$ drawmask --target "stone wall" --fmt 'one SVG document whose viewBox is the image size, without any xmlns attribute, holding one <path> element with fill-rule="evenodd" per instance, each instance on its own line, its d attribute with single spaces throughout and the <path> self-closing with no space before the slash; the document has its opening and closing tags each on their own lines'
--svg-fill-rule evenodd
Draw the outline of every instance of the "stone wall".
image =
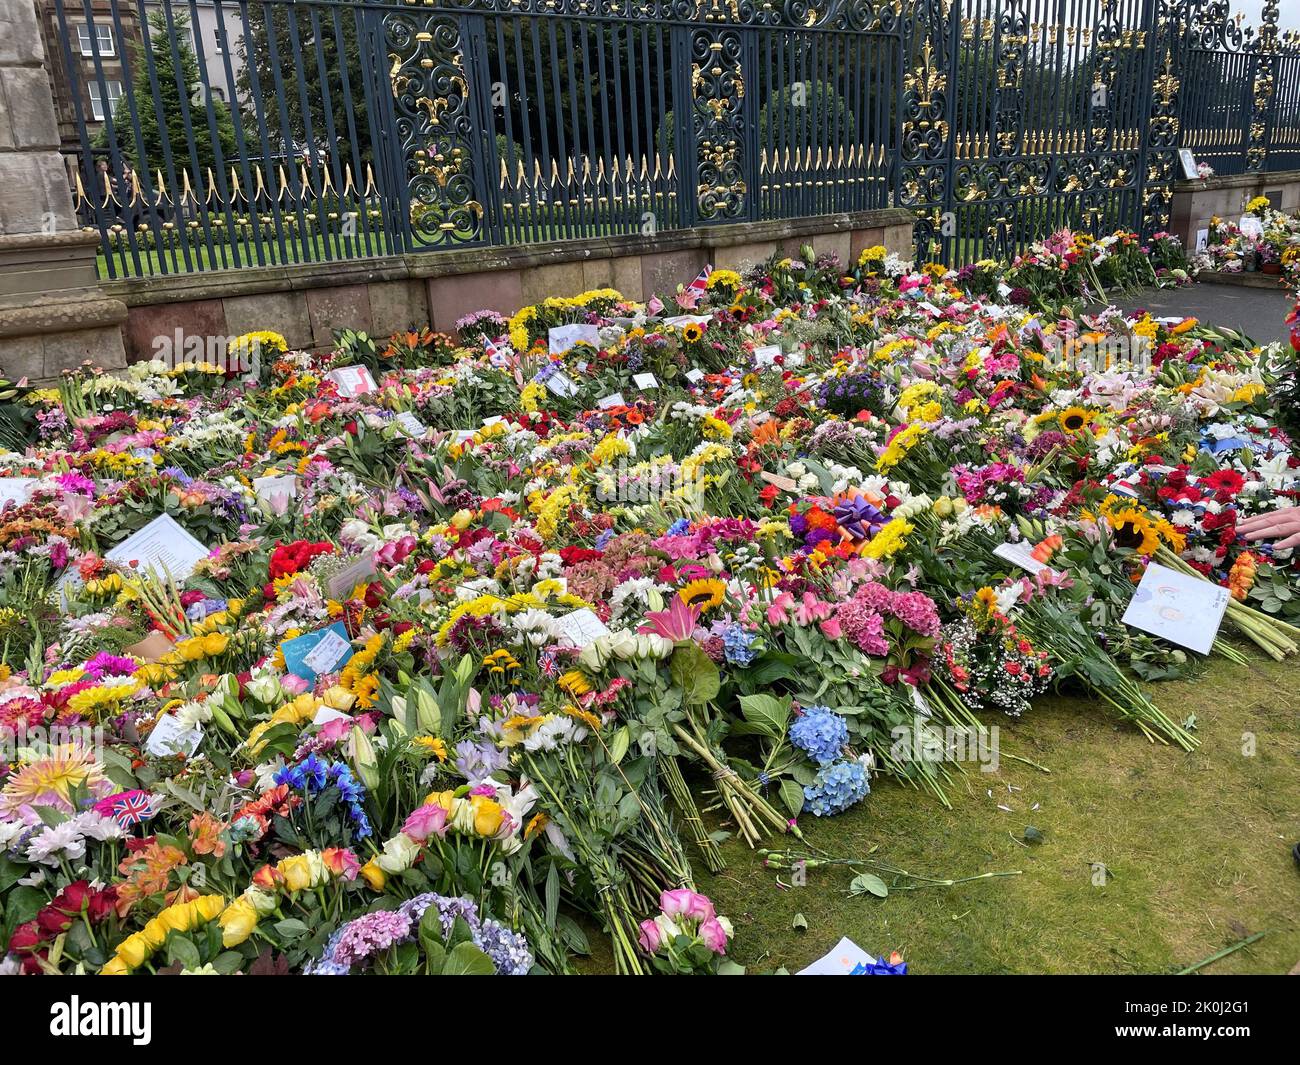
<svg viewBox="0 0 1300 1065">
<path fill-rule="evenodd" d="M 648 236 L 621 236 L 516 247 L 459 249 L 380 258 L 102 282 L 99 290 L 107 298 L 128 308 L 123 333 L 128 362 L 152 358 L 158 337 L 171 343 L 178 330 L 186 337 L 229 337 L 264 328 L 281 332 L 293 347 L 318 348 L 331 344 L 334 329 L 349 328 L 381 336 L 419 325 L 451 332 L 457 319 L 474 310 L 491 309 L 508 314 L 548 296 L 567 296 L 598 287 L 613 287 L 635 300 L 672 293 L 677 285 L 687 283 L 706 265 L 737 269 L 762 261 L 778 251 L 795 256 L 802 245 L 811 244 L 818 253 L 834 252 L 846 264 L 868 246 L 880 244 L 908 259 L 912 258 L 912 214 L 899 208 L 801 219 L 713 226 Z"/>
<path fill-rule="evenodd" d="M 85 360 L 110 369 L 125 365 L 121 329 L 127 314 L 125 305 L 99 292 L 95 264 L 98 237 L 81 231 L 74 215 L 66 171 L 58 150 L 60 139 L 37 16 L 32 0 L 0 0 L 0 366 L 11 378 L 50 379 Z"/>
<path fill-rule="evenodd" d="M 1245 174 L 1179 182 L 1173 185 L 1170 231 L 1179 237 L 1188 249 L 1195 249 L 1198 230 L 1207 229 L 1211 218 L 1238 219 L 1243 212 L 1245 204 L 1257 196 L 1273 194 L 1278 209 L 1290 211 L 1300 210 L 1300 170 L 1269 173 L 1254 172 Z"/>
</svg>

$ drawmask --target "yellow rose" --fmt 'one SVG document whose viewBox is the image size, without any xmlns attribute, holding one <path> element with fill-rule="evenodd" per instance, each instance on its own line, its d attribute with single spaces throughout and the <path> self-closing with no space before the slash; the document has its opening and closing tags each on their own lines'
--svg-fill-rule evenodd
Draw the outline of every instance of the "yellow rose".
<svg viewBox="0 0 1300 1065">
<path fill-rule="evenodd" d="M 212 894 L 199 897 L 191 903 L 195 916 L 194 925 L 210 921 L 219 916 L 225 906 L 225 899 L 220 894 Z"/>
<path fill-rule="evenodd" d="M 229 948 L 245 942 L 258 925 L 258 915 L 252 903 L 241 896 L 224 909 L 219 917 L 219 923 L 223 931 L 223 946 Z"/>
<path fill-rule="evenodd" d="M 215 632 L 209 634 L 202 639 L 203 652 L 208 656 L 218 655 L 225 651 L 231 638 L 226 634 Z"/>
<path fill-rule="evenodd" d="M 500 804 L 484 796 L 474 796 L 470 799 L 474 812 L 474 830 L 479 836 L 489 837 L 494 835 L 500 829 L 504 816 L 504 812 Z"/>
<path fill-rule="evenodd" d="M 165 908 L 155 920 L 167 931 L 177 931 L 182 932 L 189 931 L 195 924 L 192 906 L 188 903 L 181 903 Z M 148 925 L 146 925 L 146 933 L 148 930 Z"/>
<path fill-rule="evenodd" d="M 128 968 L 133 969 L 137 968 L 144 963 L 151 954 L 152 950 L 142 933 L 135 933 L 121 942 L 116 949 L 116 954 Z"/>
<path fill-rule="evenodd" d="M 165 941 L 169 928 L 163 922 L 160 917 L 156 917 L 147 922 L 140 934 L 144 941 L 151 951 L 158 949 Z"/>
<path fill-rule="evenodd" d="M 130 970 L 126 963 L 119 956 L 114 956 L 103 966 L 99 972 L 100 975 L 129 975 Z"/>
<path fill-rule="evenodd" d="M 323 696 L 326 706 L 337 711 L 347 711 L 351 709 L 356 697 L 353 693 L 339 686 L 335 685 L 328 689 Z"/>
<path fill-rule="evenodd" d="M 450 524 L 458 530 L 462 531 L 467 528 L 472 520 L 473 515 L 469 510 L 461 509 L 456 512 L 450 520 Z"/>
<path fill-rule="evenodd" d="M 372 890 L 383 891 L 386 881 L 386 875 L 376 862 L 373 858 L 360 868 L 360 873 Z"/>
<path fill-rule="evenodd" d="M 178 643 L 175 648 L 183 660 L 189 662 L 199 661 L 205 654 L 202 638 L 189 638 Z"/>
<path fill-rule="evenodd" d="M 303 855 L 297 855 L 282 860 L 277 866 L 278 871 L 283 875 L 287 889 L 292 892 L 307 890 L 311 888 L 313 879 L 311 866 L 307 858 Z"/>
</svg>

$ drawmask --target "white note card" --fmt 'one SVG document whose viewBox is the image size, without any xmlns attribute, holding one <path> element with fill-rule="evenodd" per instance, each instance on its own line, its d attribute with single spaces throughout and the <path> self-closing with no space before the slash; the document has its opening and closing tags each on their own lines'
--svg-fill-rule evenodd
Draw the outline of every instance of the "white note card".
<svg viewBox="0 0 1300 1065">
<path fill-rule="evenodd" d="M 155 757 L 169 757 L 184 753 L 188 757 L 193 755 L 202 739 L 202 729 L 197 727 L 186 730 L 174 714 L 166 714 L 157 721 L 146 741 L 146 752 Z"/>
<path fill-rule="evenodd" d="M 548 339 L 549 353 L 553 356 L 561 355 L 579 343 L 585 343 L 596 348 L 600 347 L 599 329 L 595 325 L 577 323 L 551 327 L 548 331 Z"/>
<path fill-rule="evenodd" d="M 348 366 L 335 369 L 326 374 L 326 378 L 335 383 L 341 396 L 345 398 L 353 398 L 377 389 L 377 385 L 369 369 L 364 366 Z"/>
<path fill-rule="evenodd" d="M 575 647 L 584 648 L 602 636 L 608 635 L 610 630 L 590 608 L 581 608 L 557 619 L 554 630 L 559 640 L 567 640 Z"/>
<path fill-rule="evenodd" d="M 623 396 L 620 392 L 616 392 L 601 398 L 597 402 L 598 409 L 607 410 L 622 406 L 626 406 L 626 402 Z"/>
<path fill-rule="evenodd" d="M 639 389 L 644 390 L 656 389 L 660 386 L 654 373 L 644 372 L 633 375 L 633 382 Z"/>
<path fill-rule="evenodd" d="M 579 390 L 577 384 L 563 372 L 553 374 L 546 379 L 546 387 L 554 395 L 561 398 L 567 398 L 576 395 Z"/>
<path fill-rule="evenodd" d="M 11 501 L 16 505 L 21 505 L 30 499 L 32 487 L 36 482 L 37 478 L 17 477 L 0 477 L 0 510 Z"/>
<path fill-rule="evenodd" d="M 169 515 L 164 513 L 105 554 L 106 560 L 125 566 L 135 563 L 137 571 L 146 573 L 152 568 L 165 570 L 175 582 L 183 582 L 193 571 L 196 564 L 208 555 L 208 548 L 187 532 Z"/>
<path fill-rule="evenodd" d="M 1125 624 L 1202 654 L 1210 652 L 1230 599 L 1229 589 L 1199 578 L 1151 562 L 1147 568 L 1122 619 Z"/>
<path fill-rule="evenodd" d="M 694 384 L 704 379 L 705 375 L 701 369 L 697 368 L 693 368 L 685 373 L 685 378 L 690 382 Z"/>
<path fill-rule="evenodd" d="M 776 358 L 781 355 L 781 349 L 779 345 L 773 344 L 760 346 L 755 348 L 753 353 L 756 366 L 768 366 L 773 365 Z"/>
<path fill-rule="evenodd" d="M 334 631 L 328 629 L 322 637 L 303 658 L 303 663 L 318 675 L 329 674 L 351 647 L 349 642 Z"/>
<path fill-rule="evenodd" d="M 843 937 L 828 953 L 797 973 L 796 975 L 854 975 L 859 968 L 874 965 L 876 959 L 847 937 Z"/>
<path fill-rule="evenodd" d="M 1005 542 L 994 549 L 993 554 L 1035 575 L 1048 568 L 1045 564 L 1034 558 L 1032 554 L 1033 547 L 1027 541 L 1013 542 Z"/>
<path fill-rule="evenodd" d="M 286 500 L 296 498 L 298 493 L 298 477 L 294 474 L 284 474 L 282 475 L 272 475 L 255 478 L 252 483 L 259 501 L 270 504 L 278 498 Z"/>
<path fill-rule="evenodd" d="M 409 436 L 419 438 L 427 432 L 427 428 L 421 420 L 411 411 L 402 411 L 395 416 L 394 421 L 403 432 Z"/>
</svg>

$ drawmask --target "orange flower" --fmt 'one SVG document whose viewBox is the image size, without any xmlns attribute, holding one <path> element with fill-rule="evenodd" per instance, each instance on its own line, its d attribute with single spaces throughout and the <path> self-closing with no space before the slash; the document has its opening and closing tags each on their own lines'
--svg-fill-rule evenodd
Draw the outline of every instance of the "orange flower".
<svg viewBox="0 0 1300 1065">
<path fill-rule="evenodd" d="M 207 811 L 195 815 L 189 822 L 192 848 L 195 854 L 210 854 L 218 860 L 226 853 L 226 842 L 220 837 L 225 825 Z"/>
</svg>

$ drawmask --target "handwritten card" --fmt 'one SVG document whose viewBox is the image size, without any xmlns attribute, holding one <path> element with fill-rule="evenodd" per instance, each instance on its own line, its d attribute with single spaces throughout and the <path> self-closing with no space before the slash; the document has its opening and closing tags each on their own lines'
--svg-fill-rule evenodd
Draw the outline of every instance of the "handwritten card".
<svg viewBox="0 0 1300 1065">
<path fill-rule="evenodd" d="M 551 327 L 548 331 L 548 345 L 550 354 L 554 356 L 563 354 L 579 343 L 584 343 L 596 348 L 600 346 L 599 328 L 595 325 L 577 323 Z"/>
<path fill-rule="evenodd" d="M 166 571 L 174 581 L 181 583 L 192 573 L 196 564 L 208 555 L 208 548 L 187 532 L 169 515 L 164 513 L 105 554 L 106 560 L 125 566 L 135 563 L 136 570 L 147 573 L 151 568 Z"/>
<path fill-rule="evenodd" d="M 557 619 L 553 630 L 560 641 L 568 641 L 573 647 L 584 648 L 602 636 L 608 635 L 610 630 L 590 608 L 581 608 Z"/>
<path fill-rule="evenodd" d="M 253 480 L 253 486 L 260 503 L 271 505 L 278 500 L 282 502 L 296 498 L 298 494 L 298 477 L 293 474 L 285 474 L 259 477 Z"/>
<path fill-rule="evenodd" d="M 369 580 L 376 572 L 374 551 L 368 551 L 359 556 L 352 562 L 329 578 L 328 589 L 330 598 L 340 601 L 354 589 L 358 583 Z"/>
<path fill-rule="evenodd" d="M 622 406 L 626 406 L 626 402 L 623 396 L 620 392 L 616 392 L 601 398 L 597 402 L 597 407 L 602 410 L 607 410 Z"/>
<path fill-rule="evenodd" d="M 781 349 L 779 345 L 775 344 L 770 344 L 756 347 L 753 352 L 755 365 L 760 367 L 773 365 L 777 357 L 781 355 Z"/>
<path fill-rule="evenodd" d="M 560 398 L 572 397 L 578 393 L 578 385 L 564 373 L 554 373 L 546 379 L 546 388 L 554 395 Z"/>
<path fill-rule="evenodd" d="M 693 368 L 685 373 L 685 378 L 693 384 L 703 380 L 705 376 L 704 372 L 698 368 Z"/>
<path fill-rule="evenodd" d="M 408 436 L 416 438 L 422 437 L 427 432 L 427 428 L 421 420 L 411 411 L 403 411 L 398 413 L 394 419 L 394 423 Z"/>
<path fill-rule="evenodd" d="M 318 676 L 337 671 L 352 657 L 351 644 L 343 622 L 337 622 L 329 627 L 306 634 L 287 641 L 281 645 L 287 670 L 313 684 Z"/>
<path fill-rule="evenodd" d="M 1202 654 L 1210 652 L 1229 602 L 1230 594 L 1226 588 L 1152 562 L 1147 568 L 1122 619 L 1125 624 Z"/>
<path fill-rule="evenodd" d="M 680 315 L 667 318 L 663 321 L 665 325 L 681 328 L 694 324 L 694 325 L 705 326 L 710 322 L 712 318 L 711 314 L 703 315 Z"/>
<path fill-rule="evenodd" d="M 335 369 L 326 374 L 326 378 L 335 383 L 341 396 L 345 398 L 353 398 L 377 390 L 377 385 L 369 369 L 364 366 L 348 366 Z"/>
<path fill-rule="evenodd" d="M 796 975 L 860 975 L 864 968 L 875 964 L 876 959 L 847 937 L 843 937 L 828 953 L 797 973 Z"/>
<path fill-rule="evenodd" d="M 187 757 L 192 756 L 197 749 L 203 737 L 202 728 L 185 729 L 174 714 L 165 714 L 155 724 L 146 741 L 146 752 L 155 757 L 172 757 L 182 753 Z"/>
<path fill-rule="evenodd" d="M 654 373 L 644 372 L 633 375 L 633 382 L 639 389 L 644 390 L 656 389 L 660 386 Z"/>
<path fill-rule="evenodd" d="M 1019 567 L 1035 575 L 1050 567 L 1034 558 L 1032 554 L 1033 547 L 1026 541 L 1014 542 L 1008 542 L 1004 543 L 995 548 L 993 552 L 996 556 L 1010 562 Z"/>
</svg>

